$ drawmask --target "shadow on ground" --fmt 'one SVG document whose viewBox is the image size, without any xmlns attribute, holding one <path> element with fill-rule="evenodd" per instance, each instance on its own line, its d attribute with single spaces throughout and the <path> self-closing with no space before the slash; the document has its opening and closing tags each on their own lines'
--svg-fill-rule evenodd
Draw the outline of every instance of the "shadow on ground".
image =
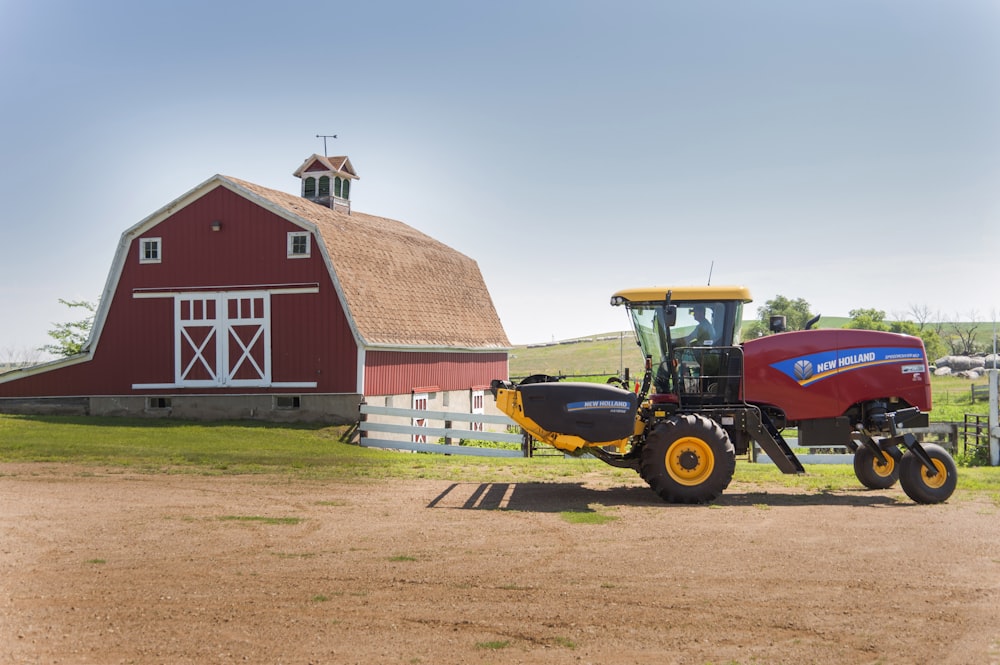
<svg viewBox="0 0 1000 665">
<path fill-rule="evenodd" d="M 606 488 L 587 487 L 582 483 L 453 483 L 430 502 L 427 507 L 472 510 L 504 510 L 528 512 L 595 512 L 594 506 L 642 506 L 666 509 L 703 509 L 707 506 L 678 505 L 665 503 L 649 488 L 641 486 L 629 486 Z M 818 505 L 839 506 L 899 506 L 914 505 L 883 494 L 864 491 L 820 491 L 809 493 L 789 491 L 785 493 L 765 491 L 749 492 L 730 491 L 710 505 L 715 507 L 734 506 L 814 506 Z"/>
</svg>

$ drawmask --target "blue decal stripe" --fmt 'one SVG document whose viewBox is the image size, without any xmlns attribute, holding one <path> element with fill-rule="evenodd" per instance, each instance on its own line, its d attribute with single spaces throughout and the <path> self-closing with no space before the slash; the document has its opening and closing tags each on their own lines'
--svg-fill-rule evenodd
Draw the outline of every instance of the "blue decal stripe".
<svg viewBox="0 0 1000 665">
<path fill-rule="evenodd" d="M 925 356 L 920 350 L 909 347 L 862 347 L 818 352 L 773 363 L 771 367 L 781 372 L 802 386 L 808 386 L 837 374 L 863 368 L 889 364 L 925 363 Z"/>
</svg>

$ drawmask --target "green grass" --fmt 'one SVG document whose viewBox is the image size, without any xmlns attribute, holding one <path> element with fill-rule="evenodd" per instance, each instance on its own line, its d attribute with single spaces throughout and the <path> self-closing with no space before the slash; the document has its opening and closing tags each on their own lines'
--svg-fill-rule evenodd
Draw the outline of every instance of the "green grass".
<svg viewBox="0 0 1000 665">
<path fill-rule="evenodd" d="M 553 480 L 608 468 L 595 459 L 565 459 L 560 456 L 535 459 L 511 458 L 482 458 L 401 453 L 360 447 L 341 440 L 348 428 L 250 423 L 194 423 L 178 421 L 66 416 L 14 416 L 0 414 L 0 462 L 53 462 L 117 468 L 146 473 L 186 473 L 211 475 L 277 473 L 324 479 L 371 480 L 394 478 L 429 478 L 488 482 Z"/>
<path fill-rule="evenodd" d="M 255 516 L 222 516 L 217 519 L 224 521 L 257 522 L 272 525 L 295 525 L 300 523 L 303 519 L 292 517 L 277 517 Z"/>
<path fill-rule="evenodd" d="M 568 375 L 617 375 L 620 366 L 629 367 L 632 374 L 641 373 L 643 359 L 632 332 L 614 332 L 577 341 L 541 346 L 518 346 L 510 353 L 509 368 L 511 377 L 521 377 L 533 374 Z"/>
<path fill-rule="evenodd" d="M 965 414 L 977 414 L 985 416 L 988 412 L 988 402 L 982 400 L 973 402 L 971 398 L 971 385 L 987 385 L 986 379 L 982 378 L 976 381 L 952 376 L 941 377 L 932 377 L 932 395 L 933 405 L 931 413 L 931 420 L 937 422 L 962 422 Z"/>
<path fill-rule="evenodd" d="M 229 474 L 278 474 L 292 477 L 356 481 L 423 478 L 465 482 L 581 482 L 584 477 L 606 484 L 642 483 L 633 471 L 613 468 L 593 458 L 536 457 L 532 458 L 486 458 L 403 453 L 363 448 L 340 440 L 346 428 L 232 423 L 192 423 L 111 418 L 42 417 L 0 415 L 0 462 L 76 464 L 83 475 L 95 468 L 127 470 L 140 473 Z M 794 487 L 816 492 L 859 488 L 851 465 L 807 465 L 807 475 L 784 475 L 773 465 L 753 464 L 739 460 L 734 481 L 769 487 Z M 987 493 L 1000 506 L 1000 469 L 988 467 L 960 468 L 958 486 L 961 491 Z M 277 520 L 276 524 L 290 524 L 300 518 L 229 516 L 220 519 L 251 521 Z M 578 519 L 606 521 L 607 516 L 587 511 Z"/>
<path fill-rule="evenodd" d="M 559 514 L 563 520 L 572 524 L 604 524 L 616 520 L 617 517 L 605 514 L 593 510 L 581 511 L 565 511 Z"/>
</svg>

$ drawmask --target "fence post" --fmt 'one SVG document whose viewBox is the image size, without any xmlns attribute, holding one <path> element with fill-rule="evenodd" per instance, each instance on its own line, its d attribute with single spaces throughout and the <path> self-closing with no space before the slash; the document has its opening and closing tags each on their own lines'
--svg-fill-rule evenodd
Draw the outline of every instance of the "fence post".
<svg viewBox="0 0 1000 665">
<path fill-rule="evenodd" d="M 989 409 L 988 424 L 989 430 L 990 460 L 991 466 L 1000 466 L 1000 423 L 998 423 L 1000 405 L 998 405 L 998 376 L 1000 376 L 1000 370 L 994 368 L 988 371 L 989 379 Z"/>
</svg>

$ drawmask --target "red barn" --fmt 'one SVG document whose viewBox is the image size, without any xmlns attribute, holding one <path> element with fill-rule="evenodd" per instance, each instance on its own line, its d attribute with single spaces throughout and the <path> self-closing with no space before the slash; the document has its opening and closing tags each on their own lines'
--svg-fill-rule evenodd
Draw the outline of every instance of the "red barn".
<svg viewBox="0 0 1000 665">
<path fill-rule="evenodd" d="M 482 392 L 493 378 L 506 376 L 509 343 L 476 262 L 404 223 L 350 210 L 349 192 L 356 173 L 348 158 L 312 155 L 294 174 L 302 179 L 302 197 L 218 174 L 123 232 L 87 344 L 80 355 L 0 375 L 0 410 L 18 412 L 80 412 L 93 414 L 172 415 L 188 418 L 244 418 L 355 421 L 360 400 L 383 405 L 478 412 L 483 406 Z"/>
</svg>

